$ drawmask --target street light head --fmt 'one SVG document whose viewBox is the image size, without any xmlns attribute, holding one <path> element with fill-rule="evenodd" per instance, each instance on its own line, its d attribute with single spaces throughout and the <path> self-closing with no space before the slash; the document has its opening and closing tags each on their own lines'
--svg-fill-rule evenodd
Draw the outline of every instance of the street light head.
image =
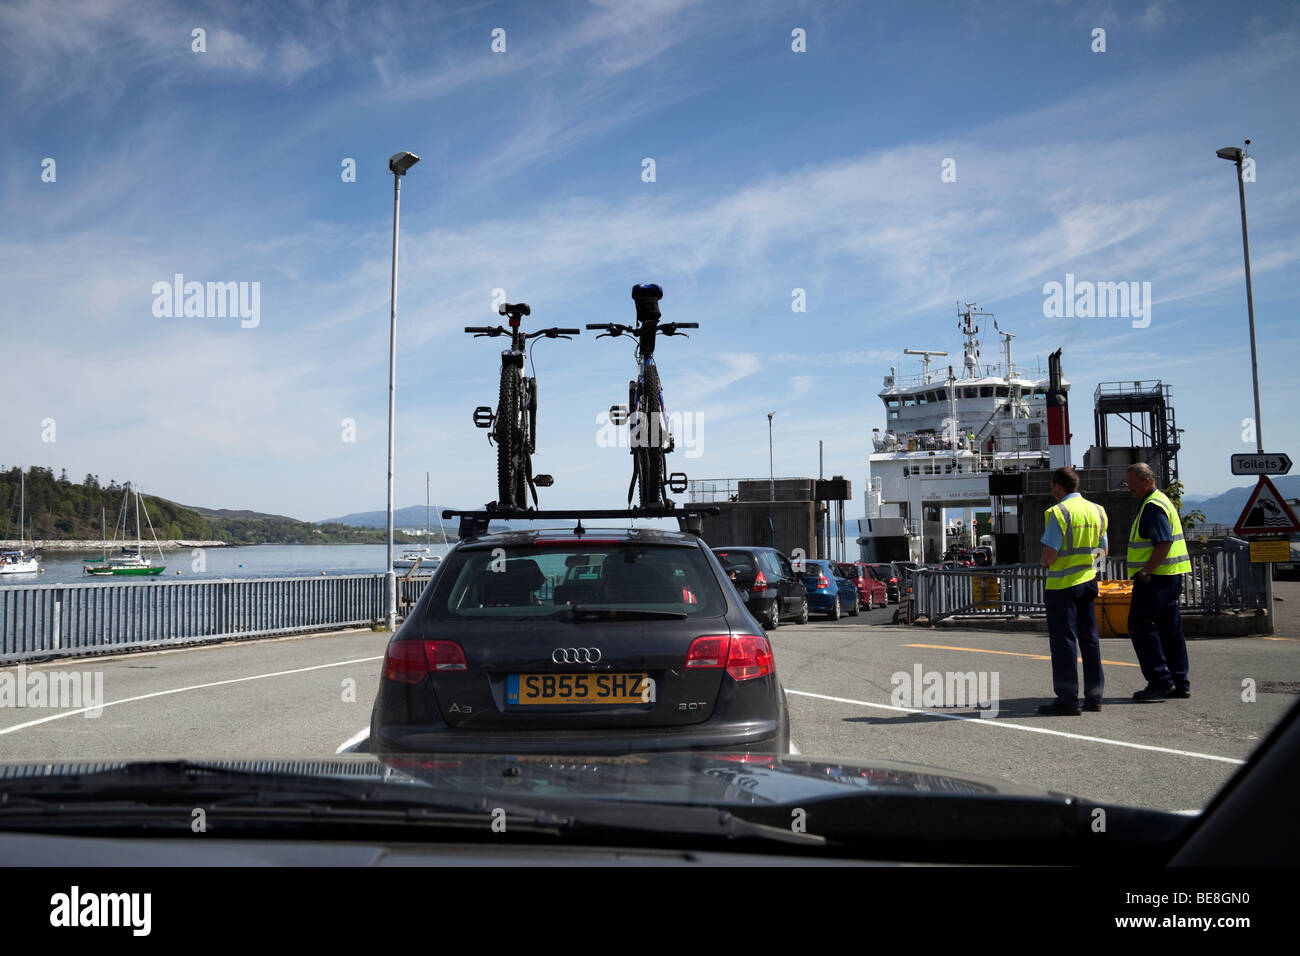
<svg viewBox="0 0 1300 956">
<path fill-rule="evenodd" d="M 1220 158 L 1235 162 L 1240 162 L 1243 156 L 1243 152 L 1241 148 L 1235 147 L 1224 147 L 1216 150 L 1216 155 Z"/>
<path fill-rule="evenodd" d="M 405 175 L 407 171 L 419 161 L 420 157 L 412 153 L 405 151 L 394 154 L 389 161 L 389 167 L 390 171 L 399 176 Z"/>
</svg>

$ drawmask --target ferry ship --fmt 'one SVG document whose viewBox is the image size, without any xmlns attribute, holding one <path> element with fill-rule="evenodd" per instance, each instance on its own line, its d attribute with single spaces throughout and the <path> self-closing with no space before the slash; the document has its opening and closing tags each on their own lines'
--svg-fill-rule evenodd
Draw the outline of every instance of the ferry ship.
<svg viewBox="0 0 1300 956">
<path fill-rule="evenodd" d="M 1060 373 L 1060 352 L 1052 353 L 1047 376 L 1014 365 L 1012 358 L 1013 333 L 1000 329 L 991 313 L 980 311 L 974 302 L 958 306 L 958 327 L 965 341 L 960 362 L 934 368 L 934 359 L 948 357 L 945 351 L 906 349 L 905 354 L 921 357 L 922 373 L 904 378 L 892 367 L 877 395 L 884 404 L 886 428 L 874 429 L 865 514 L 859 541 L 863 561 L 941 562 L 956 547 L 988 547 L 992 555 L 996 535 L 1015 535 L 1018 530 L 1014 507 L 990 496 L 990 476 L 1011 472 L 1058 467 L 1068 461 L 1068 429 L 1066 407 L 1069 384 Z M 982 324 L 990 323 L 1001 340 L 1001 363 L 986 363 L 981 353 Z"/>
</svg>

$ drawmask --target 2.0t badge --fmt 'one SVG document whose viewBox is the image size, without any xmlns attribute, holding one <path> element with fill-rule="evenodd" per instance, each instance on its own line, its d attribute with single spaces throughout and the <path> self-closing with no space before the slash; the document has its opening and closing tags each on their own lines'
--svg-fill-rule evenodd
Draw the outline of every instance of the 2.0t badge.
<svg viewBox="0 0 1300 956">
<path fill-rule="evenodd" d="M 601 660 L 601 652 L 599 648 L 571 648 L 556 648 L 552 654 L 552 661 L 556 663 L 587 663 L 594 664 Z"/>
</svg>

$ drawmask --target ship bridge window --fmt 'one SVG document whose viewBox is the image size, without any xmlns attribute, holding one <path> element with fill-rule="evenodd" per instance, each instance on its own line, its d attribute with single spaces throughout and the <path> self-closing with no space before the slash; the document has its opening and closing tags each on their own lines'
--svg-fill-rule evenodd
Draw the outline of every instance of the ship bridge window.
<svg viewBox="0 0 1300 956">
<path fill-rule="evenodd" d="M 1046 391 L 1040 388 L 1033 391 L 1033 398 L 1040 400 L 1045 400 L 1046 396 Z"/>
<path fill-rule="evenodd" d="M 1009 386 L 996 386 L 996 396 L 1000 398 L 1006 398 L 1009 394 Z"/>
<path fill-rule="evenodd" d="M 903 477 L 906 478 L 910 477 L 910 470 L 908 466 L 904 466 L 903 471 Z"/>
<path fill-rule="evenodd" d="M 899 413 L 896 409 L 888 411 L 888 418 L 891 420 L 897 420 L 899 417 Z"/>
<path fill-rule="evenodd" d="M 899 407 L 899 400 L 896 398 L 890 398 L 885 400 L 885 403 L 888 408 L 895 408 Z"/>
<path fill-rule="evenodd" d="M 926 393 L 921 393 L 916 396 L 916 405 L 923 405 L 927 404 L 928 398 Z"/>
<path fill-rule="evenodd" d="M 968 399 L 977 397 L 975 388 L 964 387 L 959 390 L 958 396 L 959 398 Z"/>
<path fill-rule="evenodd" d="M 947 389 L 940 389 L 932 394 L 932 401 L 937 402 L 942 402 L 947 400 Z"/>
<path fill-rule="evenodd" d="M 915 406 L 916 402 L 914 397 L 910 396 L 904 398 L 904 407 L 911 407 Z"/>
<path fill-rule="evenodd" d="M 993 386 L 983 386 L 979 388 L 980 398 L 988 398 L 993 397 Z"/>
</svg>

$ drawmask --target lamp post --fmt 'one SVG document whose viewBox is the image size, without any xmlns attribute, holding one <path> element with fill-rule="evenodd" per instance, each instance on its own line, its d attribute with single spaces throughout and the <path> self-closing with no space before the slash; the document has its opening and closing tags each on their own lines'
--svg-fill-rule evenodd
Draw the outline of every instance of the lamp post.
<svg viewBox="0 0 1300 956">
<path fill-rule="evenodd" d="M 770 412 L 767 416 L 769 424 L 769 500 L 774 502 L 774 470 L 772 420 L 776 412 Z"/>
<path fill-rule="evenodd" d="M 397 604 L 396 574 L 393 567 L 394 553 L 394 475 L 395 440 L 395 374 L 396 352 L 396 300 L 400 198 L 400 186 L 402 178 L 410 168 L 420 160 L 414 153 L 404 151 L 394 154 L 389 161 L 389 169 L 394 175 L 394 201 L 392 258 L 390 300 L 390 335 L 388 413 L 387 496 L 387 542 L 386 587 L 387 626 L 390 634 L 396 630 Z"/>
<path fill-rule="evenodd" d="M 1246 155 L 1242 148 L 1234 147 L 1225 147 L 1216 151 L 1216 156 L 1235 163 L 1238 181 L 1242 229 L 1251 354 L 1257 452 L 1262 453 L 1264 449 L 1262 439 L 1262 426 L 1260 412 L 1260 399 L 1252 285 L 1243 168 L 1243 161 Z M 1249 146 L 1251 140 L 1245 139 L 1245 145 Z"/>
</svg>

